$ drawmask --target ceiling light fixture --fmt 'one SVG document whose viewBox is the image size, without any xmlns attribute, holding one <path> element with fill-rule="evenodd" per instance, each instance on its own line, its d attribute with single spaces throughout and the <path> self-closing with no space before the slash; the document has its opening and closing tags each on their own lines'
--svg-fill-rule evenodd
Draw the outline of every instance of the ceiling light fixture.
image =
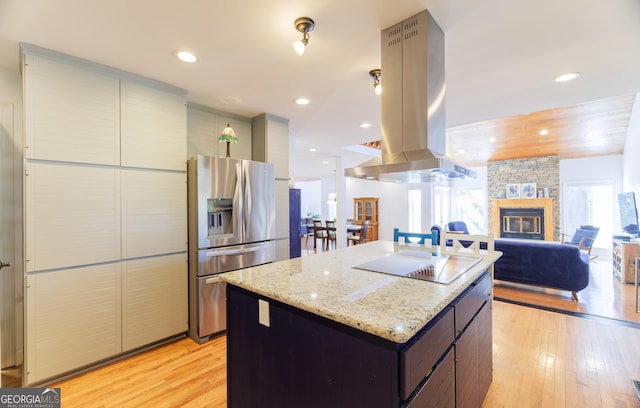
<svg viewBox="0 0 640 408">
<path fill-rule="evenodd" d="M 371 126 L 371 124 L 369 123 L 363 122 L 365 123 L 361 123 L 360 126 L 362 128 L 370 128 Z"/>
<path fill-rule="evenodd" d="M 301 32 L 303 35 L 302 39 L 294 42 L 292 45 L 297 55 L 301 56 L 303 55 L 309 40 L 309 32 L 313 31 L 315 24 L 313 20 L 307 17 L 300 17 L 295 20 L 294 25 L 297 31 Z"/>
<path fill-rule="evenodd" d="M 184 62 L 191 63 L 196 63 L 198 59 L 196 55 L 188 51 L 176 51 L 175 56 L 179 59 Z"/>
<path fill-rule="evenodd" d="M 555 82 L 566 82 L 575 79 L 580 76 L 580 73 L 576 72 L 571 72 L 559 76 L 555 78 Z"/>
<path fill-rule="evenodd" d="M 546 136 L 545 135 L 549 134 L 549 131 L 547 129 L 543 129 L 538 133 L 542 136 Z"/>
<path fill-rule="evenodd" d="M 381 95 L 382 92 L 380 79 L 381 77 L 381 70 L 379 69 L 374 69 L 369 72 L 370 77 L 373 78 L 373 82 L 374 92 L 377 95 Z"/>
<path fill-rule="evenodd" d="M 299 98 L 294 102 L 299 105 L 306 105 L 310 103 L 310 100 L 306 98 Z"/>
</svg>

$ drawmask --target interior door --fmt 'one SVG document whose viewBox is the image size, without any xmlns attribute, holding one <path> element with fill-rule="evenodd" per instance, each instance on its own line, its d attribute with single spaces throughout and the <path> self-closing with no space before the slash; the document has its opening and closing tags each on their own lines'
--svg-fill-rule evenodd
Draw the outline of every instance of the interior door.
<svg viewBox="0 0 640 408">
<path fill-rule="evenodd" d="M 13 257 L 15 249 L 14 241 L 15 233 L 14 188 L 15 183 L 14 176 L 14 159 L 19 156 L 15 151 L 13 137 L 12 104 L 0 104 L 0 259 L 1 263 L 0 270 L 0 289 L 2 294 L 0 306 L 1 314 L 0 337 L 0 364 L 2 368 L 14 366 L 16 362 L 15 333 L 15 307 L 14 303 L 15 295 L 15 263 Z"/>
</svg>

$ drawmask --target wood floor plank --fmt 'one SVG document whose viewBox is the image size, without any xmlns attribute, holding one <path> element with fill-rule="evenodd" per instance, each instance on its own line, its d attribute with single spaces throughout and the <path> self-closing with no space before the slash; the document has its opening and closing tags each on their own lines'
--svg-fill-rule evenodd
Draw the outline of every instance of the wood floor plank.
<svg viewBox="0 0 640 408">
<path fill-rule="evenodd" d="M 493 382 L 483 406 L 487 408 L 502 407 L 567 407 L 640 407 L 631 379 L 640 379 L 640 329 L 495 301 L 493 305 Z M 226 337 L 222 335 L 207 343 L 200 345 L 186 338 L 50 385 L 61 388 L 62 404 L 65 408 L 84 407 L 210 407 L 226 407 Z"/>
<path fill-rule="evenodd" d="M 635 313 L 635 289 L 633 284 L 623 283 L 613 275 L 611 256 L 601 255 L 594 261 L 590 262 L 590 278 L 589 285 L 578 294 L 579 302 L 572 301 L 570 292 L 557 290 L 529 285 L 521 285 L 508 282 L 497 281 L 494 290 L 494 297 L 578 313 L 582 313 L 633 322 L 640 323 L 640 313 Z"/>
</svg>

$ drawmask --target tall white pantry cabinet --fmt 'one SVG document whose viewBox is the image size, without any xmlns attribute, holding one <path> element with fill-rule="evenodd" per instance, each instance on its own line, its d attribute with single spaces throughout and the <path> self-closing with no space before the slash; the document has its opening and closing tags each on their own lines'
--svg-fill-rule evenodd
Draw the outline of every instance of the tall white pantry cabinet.
<svg viewBox="0 0 640 408">
<path fill-rule="evenodd" d="M 22 43 L 25 147 L 24 153 L 25 285 L 25 385 L 35 384 L 187 331 L 187 246 L 186 165 L 187 129 L 186 92 L 170 86 Z"/>
</svg>

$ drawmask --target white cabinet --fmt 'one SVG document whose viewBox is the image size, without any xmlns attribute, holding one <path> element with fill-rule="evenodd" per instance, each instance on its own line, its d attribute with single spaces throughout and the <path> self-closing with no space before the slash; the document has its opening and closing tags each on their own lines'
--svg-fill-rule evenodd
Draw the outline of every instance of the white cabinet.
<svg viewBox="0 0 640 408">
<path fill-rule="evenodd" d="M 252 156 L 254 160 L 266 162 L 274 164 L 275 170 L 276 214 L 276 260 L 282 260 L 289 259 L 289 173 L 289 135 L 288 120 L 269 114 L 265 114 L 252 118 L 253 138 Z"/>
<path fill-rule="evenodd" d="M 25 154 L 26 158 L 71 162 L 116 165 L 120 164 L 120 131 L 119 82 L 117 78 L 60 60 L 55 60 L 44 56 L 25 54 L 23 75 L 24 79 L 25 139 Z"/>
<path fill-rule="evenodd" d="M 130 350 L 186 331 L 187 286 L 186 141 L 186 92 L 167 85 L 33 46 L 23 45 L 24 56 L 25 122 L 25 230 L 26 278 L 25 305 L 27 385 L 122 353 L 123 343 Z M 141 294 L 143 286 L 150 290 Z"/>
<path fill-rule="evenodd" d="M 120 180 L 119 169 L 114 167 L 103 167 L 83 166 L 49 162 L 34 162 L 26 165 L 25 172 L 25 271 L 30 272 L 120 260 L 121 256 L 120 249 Z"/>
<path fill-rule="evenodd" d="M 187 254 L 174 254 L 165 256 L 126 261 L 122 262 L 123 294 L 122 319 L 122 335 L 123 352 L 187 331 L 188 327 L 187 292 Z"/>
<path fill-rule="evenodd" d="M 253 118 L 253 159 L 275 164 L 275 178 L 288 181 L 289 175 L 289 133 L 288 120 L 271 115 L 265 114 Z"/>
<path fill-rule="evenodd" d="M 137 169 L 123 169 L 122 174 L 122 255 L 124 259 L 179 252 L 187 252 L 187 227 L 186 174 L 181 172 L 166 172 Z"/>
<path fill-rule="evenodd" d="M 231 144 L 230 149 L 231 157 L 235 159 L 252 160 L 252 125 L 249 119 L 231 115 L 198 105 L 188 105 L 187 157 L 191 158 L 198 155 L 221 157 L 226 157 L 226 143 L 221 143 L 217 140 L 225 127 L 229 125 L 233 128 L 239 140 L 238 144 Z"/>
<path fill-rule="evenodd" d="M 176 93 L 145 84 L 125 80 L 121 82 L 122 124 L 121 138 L 122 142 L 122 166 L 176 170 L 186 170 L 186 97 L 182 92 Z"/>
<path fill-rule="evenodd" d="M 60 374 L 104 359 L 121 352 L 121 280 L 119 262 L 99 265 L 32 274 L 26 276 L 25 296 L 26 308 L 25 322 L 27 334 L 25 338 L 27 352 L 25 356 L 25 374 L 27 383 L 32 384 Z"/>
</svg>

